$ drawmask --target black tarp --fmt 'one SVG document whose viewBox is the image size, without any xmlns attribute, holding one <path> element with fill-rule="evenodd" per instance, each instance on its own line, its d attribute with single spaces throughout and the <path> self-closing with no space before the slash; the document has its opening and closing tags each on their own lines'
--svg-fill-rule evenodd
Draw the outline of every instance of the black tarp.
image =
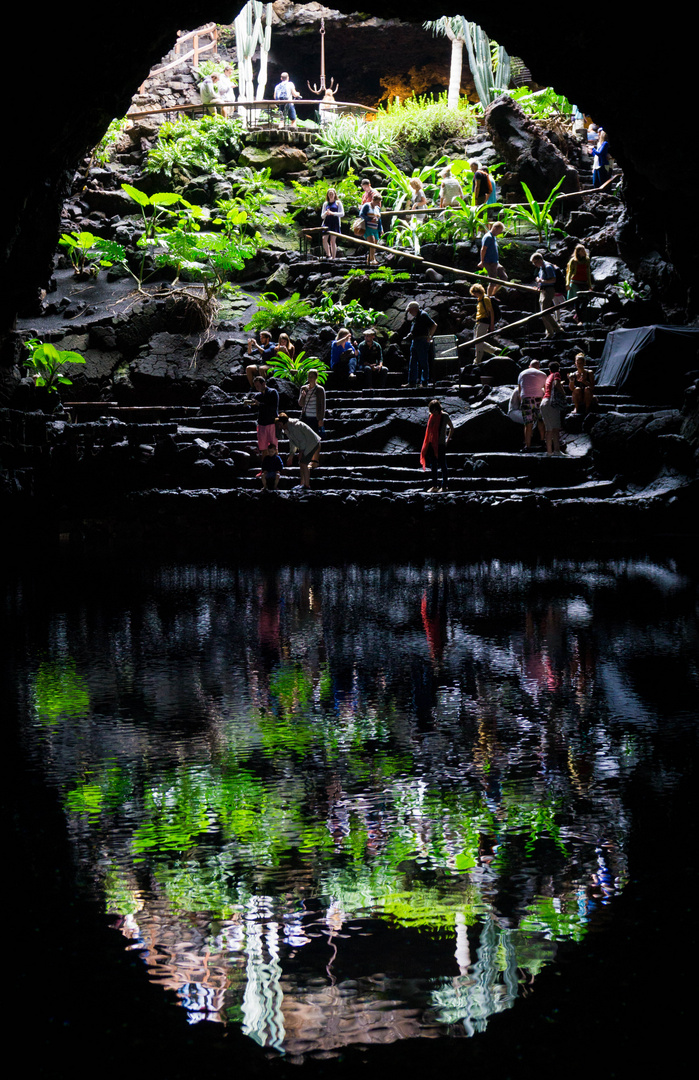
<svg viewBox="0 0 699 1080">
<path fill-rule="evenodd" d="M 598 385 L 613 386 L 618 390 L 633 395 L 642 401 L 666 403 L 680 398 L 684 389 L 684 381 L 681 377 L 688 371 L 699 369 L 699 328 L 656 325 L 612 331 L 607 335 L 596 379 Z"/>
</svg>

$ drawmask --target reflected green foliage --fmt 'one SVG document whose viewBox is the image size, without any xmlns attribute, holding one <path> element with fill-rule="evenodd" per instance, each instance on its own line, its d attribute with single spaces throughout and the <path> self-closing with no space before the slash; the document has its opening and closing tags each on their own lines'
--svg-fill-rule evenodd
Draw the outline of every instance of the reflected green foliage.
<svg viewBox="0 0 699 1080">
<path fill-rule="evenodd" d="M 99 779 L 91 773 L 66 794 L 64 804 L 66 810 L 75 813 L 99 814 L 119 809 L 131 795 L 132 789 L 131 780 L 126 772 L 114 764 L 102 770 Z"/>
<path fill-rule="evenodd" d="M 522 919 L 520 926 L 522 930 L 543 933 L 552 940 L 568 940 L 581 941 L 587 930 L 587 916 L 581 913 L 577 905 L 575 896 L 559 897 L 540 896 L 528 907 L 529 914 Z"/>
<path fill-rule="evenodd" d="M 60 718 L 79 717 L 87 715 L 90 709 L 90 696 L 88 686 L 84 678 L 77 672 L 75 662 L 69 658 L 64 660 L 42 662 L 37 670 L 33 686 L 34 708 L 39 719 L 46 723 L 55 724 Z"/>
</svg>

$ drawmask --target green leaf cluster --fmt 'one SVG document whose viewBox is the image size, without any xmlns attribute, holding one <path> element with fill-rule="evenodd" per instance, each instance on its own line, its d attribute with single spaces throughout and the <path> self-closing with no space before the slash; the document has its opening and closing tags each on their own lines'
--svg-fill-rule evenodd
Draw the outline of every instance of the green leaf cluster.
<svg viewBox="0 0 699 1080">
<path fill-rule="evenodd" d="M 347 170 L 347 175 L 331 181 L 321 179 L 312 184 L 303 184 L 297 181 L 291 181 L 294 190 L 293 209 L 294 214 L 310 210 L 319 212 L 326 199 L 328 188 L 334 188 L 346 211 L 353 207 L 357 207 L 361 204 L 362 192 L 357 181 L 357 175 L 352 167 Z"/>
<path fill-rule="evenodd" d="M 184 116 L 173 122 L 166 122 L 161 126 L 156 143 L 149 154 L 145 166 L 145 171 L 150 174 L 159 174 L 171 179 L 186 179 L 203 174 L 220 174 L 228 161 L 232 160 L 240 152 L 240 136 L 243 125 L 239 118 L 225 118 L 217 114 L 194 119 Z"/>
<path fill-rule="evenodd" d="M 326 382 L 329 371 L 328 364 L 316 357 L 306 356 L 305 351 L 301 351 L 292 358 L 285 353 L 280 352 L 271 360 L 267 364 L 268 371 L 276 377 L 287 379 L 300 387 L 305 384 L 308 378 L 308 372 L 314 368 L 318 373 L 318 382 L 322 384 Z"/>
<path fill-rule="evenodd" d="M 368 166 L 372 157 L 384 153 L 392 148 L 395 143 L 395 137 L 391 131 L 383 131 L 374 123 L 366 123 L 363 119 L 344 117 L 326 127 L 319 133 L 316 144 L 318 148 L 317 157 L 320 163 L 330 171 L 340 176 L 346 176 L 350 169 L 361 170 Z"/>
<path fill-rule="evenodd" d="M 341 325 L 350 328 L 361 330 L 371 327 L 383 313 L 379 309 L 365 308 L 356 298 L 348 302 L 335 301 L 329 294 L 324 293 L 321 301 L 310 314 L 315 321 Z"/>
<path fill-rule="evenodd" d="M 287 328 L 290 333 L 293 328 L 301 319 L 312 315 L 314 309 L 310 301 L 302 300 L 298 292 L 292 294 L 288 299 L 280 301 L 276 293 L 269 292 L 261 295 L 257 302 L 259 307 L 245 327 L 247 331 L 269 329 L 274 332 Z"/>
<path fill-rule="evenodd" d="M 437 97 L 419 96 L 408 98 L 401 103 L 396 99 L 380 110 L 374 123 L 378 130 L 393 137 L 396 145 L 409 151 L 419 145 L 441 144 L 452 138 L 467 138 L 476 133 L 476 110 L 464 97 L 460 100 L 458 110 L 448 108 L 446 93 Z"/>
<path fill-rule="evenodd" d="M 31 355 L 22 362 L 30 370 L 37 386 L 46 388 L 48 392 L 57 393 L 58 385 L 72 385 L 72 380 L 64 372 L 65 364 L 85 364 L 85 358 L 78 353 L 70 350 L 58 350 L 52 343 L 44 343 L 37 339 L 31 339 L 25 343 Z"/>
</svg>

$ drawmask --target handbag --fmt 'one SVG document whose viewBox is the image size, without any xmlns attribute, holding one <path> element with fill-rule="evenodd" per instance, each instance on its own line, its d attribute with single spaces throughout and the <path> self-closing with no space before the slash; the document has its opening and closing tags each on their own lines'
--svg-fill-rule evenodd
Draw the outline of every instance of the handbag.
<svg viewBox="0 0 699 1080">
<path fill-rule="evenodd" d="M 351 227 L 352 231 L 356 236 L 360 237 L 364 236 L 366 228 L 366 219 L 360 216 L 356 218 Z"/>
<path fill-rule="evenodd" d="M 552 405 L 558 409 L 564 411 L 567 409 L 567 399 L 562 384 L 560 380 L 555 380 L 553 386 Z"/>
</svg>

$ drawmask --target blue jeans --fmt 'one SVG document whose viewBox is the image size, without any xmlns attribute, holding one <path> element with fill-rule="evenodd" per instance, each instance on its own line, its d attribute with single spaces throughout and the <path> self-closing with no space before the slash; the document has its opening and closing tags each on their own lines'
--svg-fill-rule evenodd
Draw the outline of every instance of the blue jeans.
<svg viewBox="0 0 699 1080">
<path fill-rule="evenodd" d="M 292 103 L 280 103 L 278 106 L 283 119 L 288 118 L 291 122 L 295 122 L 297 118 L 295 107 Z"/>
<path fill-rule="evenodd" d="M 411 344 L 408 374 L 408 382 L 411 386 L 415 386 L 419 380 L 425 387 L 429 381 L 429 351 L 430 339 L 426 337 L 424 338 L 414 338 Z"/>
</svg>

